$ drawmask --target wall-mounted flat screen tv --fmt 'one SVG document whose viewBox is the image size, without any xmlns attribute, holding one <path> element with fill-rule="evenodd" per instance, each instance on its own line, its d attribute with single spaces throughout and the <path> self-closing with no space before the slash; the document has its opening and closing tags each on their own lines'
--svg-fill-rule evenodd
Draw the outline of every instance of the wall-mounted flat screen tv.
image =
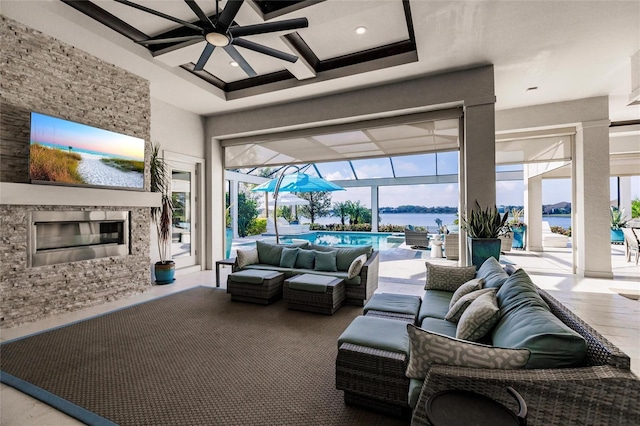
<svg viewBox="0 0 640 426">
<path fill-rule="evenodd" d="M 32 111 L 30 127 L 30 154 L 29 159 L 30 177 L 31 183 L 49 183 L 54 184 L 144 190 L 144 154 L 145 140 L 38 113 Z"/>
</svg>

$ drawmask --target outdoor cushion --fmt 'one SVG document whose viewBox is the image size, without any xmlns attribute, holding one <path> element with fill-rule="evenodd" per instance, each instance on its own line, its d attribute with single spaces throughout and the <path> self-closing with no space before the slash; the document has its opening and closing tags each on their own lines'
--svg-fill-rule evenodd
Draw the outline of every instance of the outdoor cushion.
<svg viewBox="0 0 640 426">
<path fill-rule="evenodd" d="M 445 266 L 433 264 L 429 262 L 425 262 L 427 270 L 426 275 L 426 281 L 425 290 L 442 290 L 454 292 L 463 284 L 476 277 L 476 273 L 475 266 L 457 267 L 459 266 Z"/>
<path fill-rule="evenodd" d="M 454 293 L 451 299 L 450 304 L 450 308 L 454 306 L 457 301 L 462 297 L 474 291 L 482 289 L 484 283 L 484 279 L 480 278 L 474 278 L 459 287 Z"/>
<path fill-rule="evenodd" d="M 355 277 L 360 274 L 360 272 L 367 260 L 366 254 L 362 254 L 353 260 L 351 264 L 348 269 L 348 278 L 352 278 Z"/>
<path fill-rule="evenodd" d="M 318 271 L 322 271 L 333 272 L 337 271 L 336 262 L 336 251 L 324 252 L 314 251 L 315 260 L 315 264 L 314 269 Z"/>
<path fill-rule="evenodd" d="M 446 315 L 444 319 L 451 322 L 458 323 L 461 317 L 466 310 L 473 302 L 475 300 L 483 294 L 489 292 L 493 292 L 495 295 L 496 289 L 492 288 L 487 288 L 474 291 L 464 296 L 457 301 L 449 310 Z"/>
<path fill-rule="evenodd" d="M 363 309 L 363 313 L 365 314 L 370 310 L 396 313 L 409 314 L 415 317 L 418 313 L 421 301 L 419 297 L 409 295 L 385 293 L 375 293 Z"/>
<path fill-rule="evenodd" d="M 411 353 L 405 376 L 416 379 L 424 379 L 432 364 L 459 366 L 474 368 L 501 369 L 520 369 L 525 367 L 530 356 L 530 352 L 526 349 L 514 349 L 489 346 L 457 339 L 419 328 L 412 324 L 406 324 L 410 342 Z"/>
<path fill-rule="evenodd" d="M 497 294 L 498 304 L 503 315 L 523 304 L 534 306 L 539 306 L 548 310 L 548 305 L 538 293 L 535 285 L 531 280 L 527 273 L 523 269 L 519 269 L 510 276 L 500 288 Z"/>
<path fill-rule="evenodd" d="M 485 282 L 484 284 L 484 288 L 497 288 L 501 287 L 504 282 L 510 277 L 494 257 L 489 257 L 481 266 L 478 271 L 476 275 L 479 278 L 483 278 Z"/>
<path fill-rule="evenodd" d="M 292 248 L 284 247 L 281 255 L 280 262 L 280 266 L 283 267 L 293 268 L 294 267 L 297 256 L 300 249 L 296 247 L 297 248 Z"/>
<path fill-rule="evenodd" d="M 477 341 L 486 335 L 500 319 L 500 310 L 498 306 L 495 292 L 490 289 L 484 289 L 489 291 L 476 298 L 463 313 L 458 322 L 458 326 L 456 332 L 456 338 L 464 340 Z"/>
<path fill-rule="evenodd" d="M 247 250 L 237 250 L 237 264 L 239 269 L 243 269 L 248 265 L 255 264 L 259 264 L 259 258 L 257 249 L 254 249 Z"/>
<path fill-rule="evenodd" d="M 421 329 L 432 331 L 432 332 L 448 336 L 455 338 L 457 328 L 455 323 L 450 322 L 442 319 L 430 318 L 425 318 L 420 325 Z"/>
<path fill-rule="evenodd" d="M 308 269 L 313 270 L 314 268 L 315 256 L 315 252 L 312 250 L 301 249 L 298 253 L 295 263 L 295 268 L 302 269 Z"/>
<path fill-rule="evenodd" d="M 422 298 L 422 302 L 418 316 L 418 322 L 422 321 L 425 318 L 429 317 L 441 319 L 444 319 L 448 311 L 451 298 L 453 294 L 449 291 L 433 290 L 427 290 Z"/>
<path fill-rule="evenodd" d="M 502 347 L 523 348 L 528 348 L 532 354 L 526 368 L 558 368 L 580 366 L 586 354 L 587 346 L 583 337 L 571 329 L 546 308 L 539 305 L 523 303 L 504 313 L 502 317 L 492 331 L 492 341 L 494 345 Z"/>
<path fill-rule="evenodd" d="M 292 278 L 288 280 L 288 287 L 291 289 L 321 293 L 326 293 L 328 285 L 336 280 L 336 277 L 329 276 L 310 274 L 304 274 Z"/>
<path fill-rule="evenodd" d="M 275 278 L 282 273 L 278 272 L 265 270 L 253 269 L 247 269 L 240 271 L 236 272 L 229 275 L 229 279 L 233 282 L 256 284 L 262 284 L 265 279 L 270 279 Z"/>
<path fill-rule="evenodd" d="M 280 266 L 280 259 L 282 254 L 283 246 L 269 243 L 258 240 L 256 243 L 256 247 L 258 251 L 259 262 L 263 264 L 268 264 L 276 266 Z"/>
<path fill-rule="evenodd" d="M 369 258 L 372 252 L 372 245 L 365 245 L 367 246 L 350 247 L 346 247 L 332 248 L 331 250 L 336 251 L 336 265 L 338 271 L 348 271 L 351 264 L 359 255 L 365 254 Z M 318 246 L 311 245 L 314 249 Z"/>
<path fill-rule="evenodd" d="M 408 397 L 408 401 L 409 405 L 412 409 L 416 407 L 422 388 L 424 384 L 424 380 L 411 378 L 410 380 Z"/>
<path fill-rule="evenodd" d="M 369 316 L 358 316 L 349 325 L 338 339 L 338 347 L 344 343 L 351 343 L 361 346 L 389 351 L 409 355 L 409 340 L 405 322 L 395 320 Z"/>
</svg>

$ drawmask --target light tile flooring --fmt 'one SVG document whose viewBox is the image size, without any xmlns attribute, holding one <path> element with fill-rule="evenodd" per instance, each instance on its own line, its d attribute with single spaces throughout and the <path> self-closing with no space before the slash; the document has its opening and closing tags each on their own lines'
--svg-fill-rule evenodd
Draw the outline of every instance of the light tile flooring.
<svg viewBox="0 0 640 426">
<path fill-rule="evenodd" d="M 506 253 L 502 258 L 523 267 L 530 275 L 535 283 L 548 291 L 630 356 L 632 372 L 640 376 L 640 301 L 632 299 L 640 296 L 640 266 L 625 261 L 623 246 L 612 246 L 612 263 L 614 280 L 583 278 L 571 274 L 571 253 L 569 249 L 553 249 L 540 253 L 517 251 Z M 89 317 L 199 285 L 215 286 L 215 271 L 203 271 L 184 275 L 178 274 L 175 284 L 161 286 L 154 285 L 144 294 L 67 314 L 3 330 L 0 336 L 0 340 L 6 341 Z M 389 292 L 422 295 L 425 276 L 424 260 L 447 264 L 456 264 L 445 259 L 431 259 L 428 251 L 412 250 L 402 246 L 395 250 L 381 253 L 379 292 Z M 0 390 L 0 424 L 4 426 L 16 426 L 75 425 L 80 423 L 50 407 L 3 384 Z M 221 270 L 221 279 L 223 287 L 230 269 L 224 266 Z M 627 294 L 629 298 L 618 293 Z"/>
</svg>

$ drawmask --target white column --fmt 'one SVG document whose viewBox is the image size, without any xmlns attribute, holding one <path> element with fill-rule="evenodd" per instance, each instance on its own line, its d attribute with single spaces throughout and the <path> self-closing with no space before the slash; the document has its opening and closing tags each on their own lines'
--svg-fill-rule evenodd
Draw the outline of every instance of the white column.
<svg viewBox="0 0 640 426">
<path fill-rule="evenodd" d="M 525 163 L 524 168 L 524 213 L 527 226 L 526 235 L 526 250 L 539 252 L 543 251 L 542 236 L 542 180 L 541 176 L 537 176 L 529 177 L 529 166 Z"/>
<path fill-rule="evenodd" d="M 232 219 L 232 223 L 233 233 L 234 238 L 238 238 L 238 192 L 239 182 L 236 180 L 230 180 L 230 203 L 231 207 L 230 210 L 230 214 Z"/>
<path fill-rule="evenodd" d="M 609 120 L 584 122 L 577 126 L 573 164 L 576 191 L 575 198 L 576 202 L 572 209 L 576 218 L 573 230 L 573 239 L 576 263 L 576 273 L 585 277 L 612 278 L 610 234 L 610 191 L 609 178 L 610 174 L 609 151 Z"/>
<path fill-rule="evenodd" d="M 482 208 L 496 205 L 495 132 L 495 98 L 491 102 L 469 105 L 465 104 L 464 113 L 464 142 L 461 146 L 462 166 L 460 172 L 460 189 L 463 202 L 461 214 L 467 217 L 477 201 Z M 470 265 L 467 254 L 466 233 L 461 231 L 460 238 L 460 265 Z"/>
<path fill-rule="evenodd" d="M 627 176 L 620 176 L 619 181 L 620 189 L 619 187 L 620 199 L 620 205 L 621 209 L 624 209 L 625 216 L 631 219 L 631 207 L 632 203 L 631 184 L 631 177 Z"/>
<path fill-rule="evenodd" d="M 371 198 L 372 220 L 372 227 L 371 232 L 378 232 L 378 216 L 379 218 L 378 211 L 379 199 L 378 186 L 371 186 Z"/>
</svg>

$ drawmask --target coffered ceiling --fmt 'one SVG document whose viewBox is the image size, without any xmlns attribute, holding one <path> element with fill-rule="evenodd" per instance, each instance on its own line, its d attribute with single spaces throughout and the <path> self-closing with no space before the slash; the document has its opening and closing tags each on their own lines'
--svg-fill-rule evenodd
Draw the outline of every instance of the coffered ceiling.
<svg viewBox="0 0 640 426">
<path fill-rule="evenodd" d="M 206 44 L 201 40 L 147 46 L 135 42 L 173 32 L 184 32 L 183 25 L 111 0 L 72 1 L 68 0 L 2 0 L 2 14 L 148 79 L 151 83 L 153 97 L 201 115 L 209 115 L 308 98 L 353 89 L 489 64 L 495 67 L 496 110 L 609 95 L 611 121 L 637 120 L 640 115 L 640 106 L 627 106 L 632 90 L 632 73 L 631 58 L 640 48 L 640 1 L 506 1 L 340 0 L 285 2 L 262 0 L 245 0 L 234 20 L 237 25 L 244 26 L 300 18 L 308 18 L 308 28 L 247 36 L 248 40 L 299 57 L 294 64 L 240 47 L 236 48 L 257 73 L 251 78 L 239 67 L 230 66 L 231 59 L 223 49 L 215 49 L 202 72 L 192 72 Z M 190 23 L 201 21 L 186 1 L 178 0 L 131 0 L 138 4 Z M 204 13 L 215 21 L 216 4 L 215 0 L 194 0 Z M 356 34 L 356 27 L 367 27 L 365 34 Z M 220 1 L 219 8 L 224 10 L 227 1 Z"/>
</svg>

